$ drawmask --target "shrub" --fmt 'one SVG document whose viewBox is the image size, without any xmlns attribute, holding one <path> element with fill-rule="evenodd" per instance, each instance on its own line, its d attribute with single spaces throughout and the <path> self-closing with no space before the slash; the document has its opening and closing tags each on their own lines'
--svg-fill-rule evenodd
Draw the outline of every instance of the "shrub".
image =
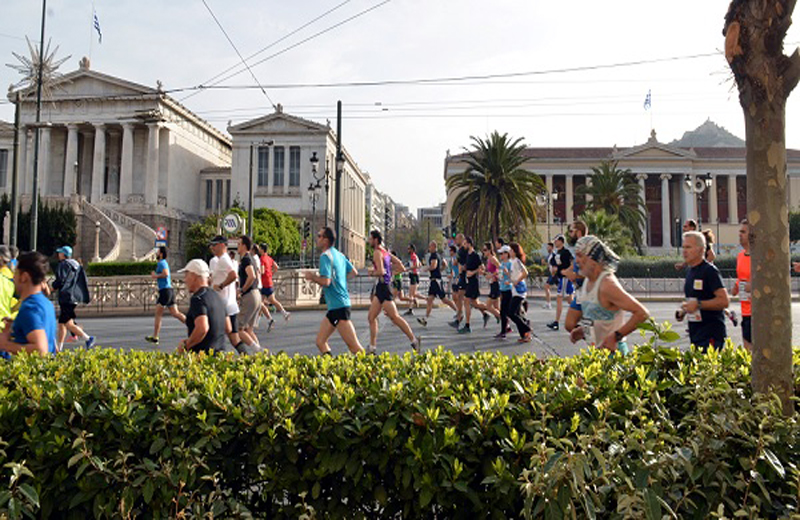
<svg viewBox="0 0 800 520">
<path fill-rule="evenodd" d="M 419 355 L 360 357 L 257 356 L 248 358 L 185 356 L 109 350 L 73 351 L 45 359 L 23 356 L 0 366 L 0 480 L 11 483 L 0 492 L 0 517 L 20 510 L 42 518 L 178 517 L 337 518 L 466 518 L 659 517 L 671 511 L 675 517 L 742 516 L 783 517 L 797 511 L 800 450 L 800 429 L 795 419 L 782 418 L 777 401 L 751 397 L 748 353 L 732 348 L 707 354 L 644 346 L 625 359 L 593 351 L 568 359 L 481 353 L 464 357 L 440 351 Z"/>
<path fill-rule="evenodd" d="M 107 262 L 89 263 L 86 270 L 88 276 L 115 276 L 138 275 L 148 275 L 155 270 L 156 262 L 134 262 Z"/>
</svg>

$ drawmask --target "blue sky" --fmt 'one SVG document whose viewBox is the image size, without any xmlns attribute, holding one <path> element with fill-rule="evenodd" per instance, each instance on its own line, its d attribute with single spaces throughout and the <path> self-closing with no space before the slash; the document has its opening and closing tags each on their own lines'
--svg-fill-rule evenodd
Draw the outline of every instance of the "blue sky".
<svg viewBox="0 0 800 520">
<path fill-rule="evenodd" d="M 336 100 L 344 101 L 343 142 L 380 189 L 413 208 L 444 201 L 443 162 L 446 150 L 459 153 L 473 135 L 484 136 L 495 129 L 523 139 L 531 146 L 630 146 L 643 143 L 649 135 L 651 119 L 661 141 L 668 142 L 710 118 L 742 138 L 744 133 L 741 111 L 727 65 L 721 55 L 633 66 L 531 75 L 492 81 L 473 81 L 434 85 L 394 85 L 359 87 L 266 89 L 270 98 L 292 114 L 322 122 L 335 119 Z M 720 0 L 653 2 L 626 0 L 556 2 L 539 0 L 391 0 L 364 15 L 252 68 L 262 84 L 332 83 L 450 77 L 556 70 L 711 53 L 723 49 L 722 26 L 728 2 Z M 147 85 L 162 81 L 166 89 L 197 86 L 239 61 L 201 0 L 95 0 L 103 34 L 102 46 L 91 29 L 91 0 L 49 0 L 46 33 L 63 56 L 72 55 L 62 71 L 77 69 L 77 60 L 91 51 L 92 69 Z M 333 12 L 261 55 L 266 57 L 378 4 L 381 0 L 304 0 L 293 2 L 270 0 L 206 0 L 242 53 L 250 55 L 337 6 Z M 204 91 L 182 102 L 219 128 L 272 112 L 270 102 L 257 90 Z M 42 4 L 32 0 L 4 0 L 0 20 L 0 55 L 5 63 L 16 62 L 10 52 L 26 53 L 25 35 L 38 42 Z M 787 108 L 787 145 L 800 150 L 800 115 L 796 92 Z M 0 66 L 0 81 L 7 85 L 18 80 L 15 70 Z M 252 85 L 254 80 L 246 72 L 230 79 L 222 85 Z M 0 102 L 0 120 L 13 120 L 13 106 Z M 792 50 L 800 41 L 800 29 L 793 26 L 787 39 Z M 652 114 L 642 109 L 647 90 L 652 90 Z"/>
</svg>

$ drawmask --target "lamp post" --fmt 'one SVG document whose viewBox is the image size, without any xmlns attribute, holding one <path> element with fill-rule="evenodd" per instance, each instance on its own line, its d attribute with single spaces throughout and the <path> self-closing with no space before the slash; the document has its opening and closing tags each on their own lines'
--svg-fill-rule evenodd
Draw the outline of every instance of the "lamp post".
<svg viewBox="0 0 800 520">
<path fill-rule="evenodd" d="M 318 197 L 317 190 L 321 187 L 320 182 L 322 178 L 318 177 L 319 173 L 319 167 L 318 169 L 319 160 L 315 151 L 310 159 L 312 175 L 316 183 L 310 183 L 308 188 L 310 197 L 312 204 L 312 232 L 316 234 L 316 202 Z M 314 236 L 312 239 L 312 267 L 316 267 L 315 242 Z M 327 171 L 325 175 L 327 176 Z"/>
<path fill-rule="evenodd" d="M 37 248 L 38 231 L 38 207 L 39 175 L 38 171 L 40 139 L 40 130 L 39 125 L 41 121 L 42 96 L 43 80 L 44 58 L 45 51 L 44 47 L 46 11 L 46 0 L 42 0 L 42 9 L 41 38 L 40 42 L 37 81 L 36 116 L 36 132 L 34 138 L 33 182 L 32 191 L 31 221 L 30 242 L 30 250 L 34 252 Z"/>
<path fill-rule="evenodd" d="M 547 234 L 547 238 L 549 242 L 550 236 L 550 220 L 551 204 L 555 202 L 558 198 L 558 192 L 554 189 L 552 193 L 542 193 L 536 196 L 537 203 L 540 205 L 546 205 L 546 214 Z"/>
<path fill-rule="evenodd" d="M 263 141 L 250 143 L 249 185 L 248 188 L 248 221 L 247 234 L 252 238 L 254 237 L 253 228 L 254 196 L 254 184 L 253 161 L 254 163 L 253 154 L 255 145 L 271 147 L 274 143 L 273 139 Z"/>
<path fill-rule="evenodd" d="M 342 149 L 341 137 L 342 133 L 342 101 L 337 101 L 337 134 L 335 166 L 335 178 L 336 182 L 335 189 L 335 219 L 336 241 L 336 248 L 341 250 L 340 247 L 341 224 L 340 220 L 341 214 L 341 179 L 345 161 Z"/>
<path fill-rule="evenodd" d="M 676 247 L 678 256 L 680 256 L 680 252 L 682 244 L 681 223 L 680 218 L 675 218 L 675 225 Z"/>
</svg>

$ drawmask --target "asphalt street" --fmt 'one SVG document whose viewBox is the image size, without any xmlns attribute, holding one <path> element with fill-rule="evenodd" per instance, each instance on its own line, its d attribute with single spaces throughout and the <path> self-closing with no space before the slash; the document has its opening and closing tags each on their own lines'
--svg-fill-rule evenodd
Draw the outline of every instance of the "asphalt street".
<svg viewBox="0 0 800 520">
<path fill-rule="evenodd" d="M 503 341 L 492 338 L 500 330 L 493 317 L 487 327 L 483 329 L 480 314 L 473 316 L 472 334 L 458 334 L 446 323 L 453 318 L 453 312 L 448 308 L 434 309 L 427 327 L 423 327 L 413 318 L 407 318 L 415 333 L 421 336 L 423 351 L 441 346 L 458 354 L 489 350 L 513 354 L 532 352 L 541 357 L 560 356 L 572 356 L 588 346 L 584 341 L 573 345 L 563 327 L 558 332 L 547 329 L 545 324 L 554 319 L 554 310 L 543 309 L 540 301 L 531 300 L 528 315 L 533 325 L 534 338 L 531 343 L 518 345 L 516 332 Z M 81 319 L 79 314 L 79 322 L 89 334 L 96 336 L 98 345 L 125 349 L 173 351 L 186 335 L 186 328 L 170 316 L 165 314 L 159 346 L 148 343 L 143 338 L 153 333 L 153 317 L 98 317 Z M 277 314 L 273 329 L 268 334 L 263 318 L 258 333 L 261 344 L 274 353 L 313 355 L 319 353 L 314 343 L 320 322 L 324 317 L 324 311 L 295 311 L 287 323 Z M 400 353 L 411 350 L 407 338 L 385 316 L 381 316 L 378 349 L 383 352 Z M 646 305 L 657 322 L 673 321 L 677 303 L 669 302 L 648 302 Z M 366 310 L 353 310 L 352 317 L 362 344 L 365 348 L 370 340 Z M 794 344 L 800 344 L 800 303 L 792 303 Z M 349 352 L 335 333 L 330 342 L 334 355 Z M 683 348 L 688 347 L 688 338 L 683 323 L 673 327 L 683 338 L 676 344 Z M 741 344 L 741 327 L 734 328 L 728 320 L 728 333 L 737 344 Z M 634 344 L 642 341 L 635 333 L 628 341 Z M 65 348 L 75 348 L 83 343 L 67 343 Z M 732 307 L 738 311 L 738 302 Z M 423 311 L 416 310 L 418 316 Z"/>
</svg>

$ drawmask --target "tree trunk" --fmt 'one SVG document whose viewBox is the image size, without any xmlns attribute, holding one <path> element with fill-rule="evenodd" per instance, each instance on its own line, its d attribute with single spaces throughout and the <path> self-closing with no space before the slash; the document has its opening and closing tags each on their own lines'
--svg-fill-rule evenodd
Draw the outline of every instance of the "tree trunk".
<svg viewBox="0 0 800 520">
<path fill-rule="evenodd" d="M 752 273 L 752 385 L 755 392 L 775 392 L 782 401 L 784 413 L 791 414 L 793 410 L 791 299 L 785 132 L 785 103 L 800 78 L 800 56 L 797 51 L 790 58 L 783 55 L 783 42 L 791 21 L 791 16 L 796 0 L 732 0 L 724 28 L 726 57 L 735 77 L 745 118 L 747 161 L 747 207 L 750 230 Z"/>
</svg>

